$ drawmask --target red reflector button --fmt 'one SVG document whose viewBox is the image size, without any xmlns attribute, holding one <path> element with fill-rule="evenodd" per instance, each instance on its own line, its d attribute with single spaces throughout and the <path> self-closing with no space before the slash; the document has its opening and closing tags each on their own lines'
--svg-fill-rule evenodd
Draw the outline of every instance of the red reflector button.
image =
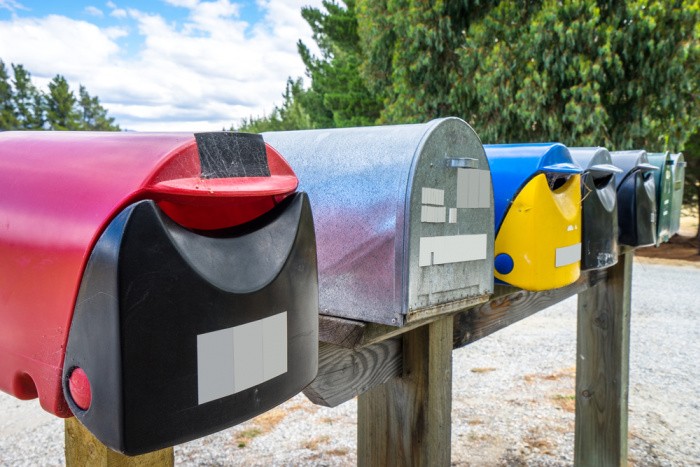
<svg viewBox="0 0 700 467">
<path fill-rule="evenodd" d="M 70 375 L 68 383 L 70 394 L 75 404 L 82 410 L 86 410 L 90 407 L 91 401 L 91 390 L 90 383 L 86 374 L 81 368 L 75 368 Z"/>
</svg>

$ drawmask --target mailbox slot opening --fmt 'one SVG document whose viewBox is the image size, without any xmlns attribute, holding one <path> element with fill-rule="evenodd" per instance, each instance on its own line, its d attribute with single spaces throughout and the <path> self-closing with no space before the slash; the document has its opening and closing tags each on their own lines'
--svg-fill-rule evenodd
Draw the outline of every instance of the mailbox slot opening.
<svg viewBox="0 0 700 467">
<path fill-rule="evenodd" d="M 556 192 L 564 188 L 567 183 L 571 178 L 571 174 L 553 173 L 545 173 L 548 185 L 552 192 Z"/>
<path fill-rule="evenodd" d="M 597 177 L 593 176 L 592 177 L 595 188 L 600 190 L 601 189 L 605 188 L 612 180 L 615 174 L 611 173 L 606 175 Z"/>
</svg>

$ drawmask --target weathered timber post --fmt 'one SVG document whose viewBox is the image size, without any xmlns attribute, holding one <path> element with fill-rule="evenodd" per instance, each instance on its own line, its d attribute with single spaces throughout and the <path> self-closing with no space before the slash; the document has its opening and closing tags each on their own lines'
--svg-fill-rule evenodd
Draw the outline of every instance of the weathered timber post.
<svg viewBox="0 0 700 467">
<path fill-rule="evenodd" d="M 103 444 L 88 431 L 74 416 L 65 420 L 65 458 L 67 467 L 95 466 L 100 467 L 172 467 L 174 463 L 173 447 L 146 454 L 132 457 L 113 451 Z"/>
<path fill-rule="evenodd" d="M 358 466 L 446 466 L 450 464 L 451 448 L 452 359 L 453 317 L 447 316 L 438 320 L 410 331 L 403 336 L 403 365 L 402 376 L 393 379 L 358 396 Z"/>
<path fill-rule="evenodd" d="M 634 253 L 630 251 L 621 255 L 617 264 L 607 270 L 607 279 L 580 293 L 578 300 L 577 350 L 575 440 L 575 466 L 627 466 L 629 349 L 632 265 Z"/>
</svg>

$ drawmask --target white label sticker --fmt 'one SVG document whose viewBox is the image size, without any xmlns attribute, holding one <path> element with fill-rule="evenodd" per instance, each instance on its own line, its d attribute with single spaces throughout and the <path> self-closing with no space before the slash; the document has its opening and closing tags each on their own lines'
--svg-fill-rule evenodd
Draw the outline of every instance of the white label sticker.
<svg viewBox="0 0 700 467">
<path fill-rule="evenodd" d="M 421 208 L 421 222 L 432 223 L 444 223 L 446 219 L 446 208 L 437 206 L 430 206 L 423 205 Z"/>
<path fill-rule="evenodd" d="M 198 335 L 197 346 L 198 403 L 201 404 L 237 393 L 262 383 L 287 372 L 287 311 L 270 317 L 233 327 Z"/>
<path fill-rule="evenodd" d="M 455 208 L 450 208 L 449 211 L 449 223 L 457 223 L 457 209 Z"/>
<path fill-rule="evenodd" d="M 453 263 L 486 259 L 487 247 L 487 238 L 486 234 L 477 234 L 475 235 L 439 236 L 431 237 L 421 237 L 419 247 L 419 267 L 435 265 Z"/>
<path fill-rule="evenodd" d="M 439 206 L 444 206 L 444 190 L 431 188 L 422 187 L 422 204 L 434 205 Z"/>
<path fill-rule="evenodd" d="M 556 248 L 555 253 L 555 267 L 560 267 L 572 264 L 580 260 L 581 256 L 581 242 L 576 244 L 564 247 Z"/>
</svg>

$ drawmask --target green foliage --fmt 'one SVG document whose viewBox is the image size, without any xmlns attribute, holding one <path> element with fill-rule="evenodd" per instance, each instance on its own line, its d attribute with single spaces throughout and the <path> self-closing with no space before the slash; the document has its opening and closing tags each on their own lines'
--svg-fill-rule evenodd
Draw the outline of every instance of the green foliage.
<svg viewBox="0 0 700 467">
<path fill-rule="evenodd" d="M 651 0 L 606 1 L 574 0 L 569 1 L 541 0 L 521 2 L 386 0 L 358 0 L 359 33 L 363 51 L 362 73 L 383 99 L 382 122 L 414 122 L 447 115 L 458 115 L 471 122 L 485 142 L 498 142 L 558 140 L 571 145 L 604 145 L 611 149 L 642 147 L 678 150 L 700 116 L 700 102 L 697 98 L 700 57 L 699 37 L 700 3 L 696 0 L 655 1 Z"/>
<path fill-rule="evenodd" d="M 304 129 L 311 128 L 311 120 L 305 110 L 294 96 L 303 92 L 303 84 L 300 78 L 295 81 L 289 78 L 287 82 L 285 91 L 283 95 L 284 100 L 281 107 L 275 106 L 270 114 L 262 117 L 252 117 L 244 120 L 240 127 L 236 128 L 232 127 L 231 130 L 255 133 L 261 133 L 267 131 L 278 131 Z"/>
<path fill-rule="evenodd" d="M 45 121 L 45 98 L 32 83 L 30 74 L 21 64 L 15 65 L 13 63 L 12 67 L 14 75 L 14 79 L 13 83 L 14 91 L 13 101 L 17 120 L 17 127 L 22 129 L 35 130 L 43 129 Z"/>
<path fill-rule="evenodd" d="M 50 130 L 79 130 L 81 127 L 80 115 L 77 109 L 77 101 L 67 82 L 63 76 L 58 75 L 48 84 L 49 92 L 47 103 L 47 122 Z"/>
<path fill-rule="evenodd" d="M 300 41 L 297 46 L 302 59 L 307 68 L 307 73 L 312 81 L 309 89 L 294 96 L 310 116 L 313 128 L 360 126 L 375 124 L 382 106 L 379 96 L 368 88 L 360 75 L 359 69 L 362 62 L 362 51 L 359 44 L 358 27 L 354 0 L 345 0 L 345 7 L 332 1 L 324 0 L 323 5 L 325 12 L 319 9 L 308 7 L 302 8 L 302 16 L 312 28 L 314 40 L 317 44 L 321 53 L 320 57 L 314 56 L 306 45 Z"/>
<path fill-rule="evenodd" d="M 459 51 L 463 44 L 463 35 L 472 23 L 478 20 L 493 7 L 494 1 L 470 0 L 455 1 L 443 0 L 428 2 L 421 0 L 358 0 L 359 34 L 364 55 L 362 66 L 364 78 L 374 84 L 372 89 L 382 97 L 384 107 L 381 112 L 381 121 L 398 123 L 423 122 L 433 118 L 455 114 L 452 91 L 458 84 L 461 73 L 459 66 Z"/>
<path fill-rule="evenodd" d="M 88 130 L 119 131 L 119 126 L 114 123 L 114 118 L 107 115 L 107 110 L 103 108 L 97 97 L 90 96 L 84 86 L 80 86 L 78 99 L 74 94 L 63 76 L 57 75 L 49 84 L 49 93 L 44 93 L 35 87 L 31 79 L 31 74 L 20 64 L 12 64 L 13 78 L 11 82 L 5 63 L 0 59 L 0 130 Z"/>
</svg>

